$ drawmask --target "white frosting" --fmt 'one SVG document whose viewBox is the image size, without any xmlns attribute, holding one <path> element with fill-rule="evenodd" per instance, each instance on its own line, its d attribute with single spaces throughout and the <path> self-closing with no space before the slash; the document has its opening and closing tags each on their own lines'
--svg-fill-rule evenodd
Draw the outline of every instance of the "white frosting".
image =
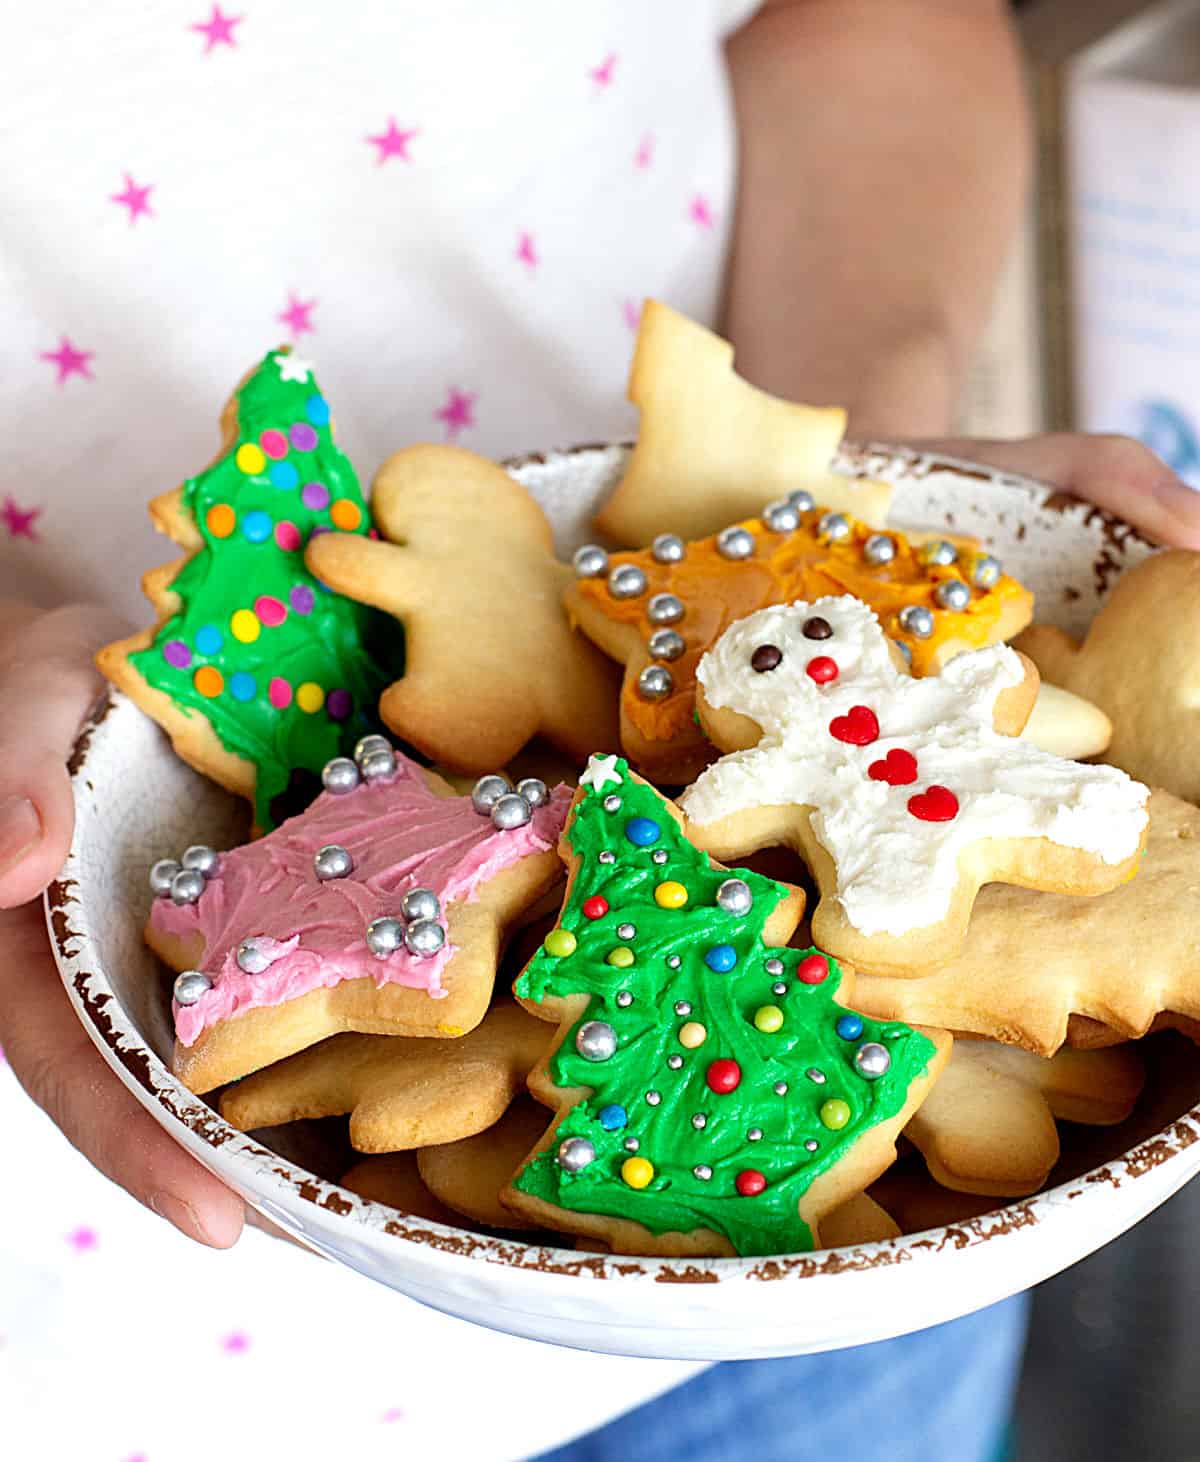
<svg viewBox="0 0 1200 1462">
<path fill-rule="evenodd" d="M 1006 645 L 960 654 L 937 676 L 915 679 L 896 668 L 874 612 L 855 598 L 844 596 L 766 608 L 732 625 L 701 660 L 696 674 L 708 704 L 750 716 L 764 731 L 756 748 L 727 755 L 705 771 L 681 799 L 682 809 L 700 826 L 747 810 L 787 804 L 811 807 L 811 829 L 837 867 L 837 896 L 850 923 L 864 935 L 899 935 L 940 922 L 947 914 L 958 881 L 957 860 L 963 849 L 983 838 L 1034 838 L 1085 851 L 1114 866 L 1134 854 L 1147 820 L 1148 789 L 1115 768 L 1072 763 L 993 729 L 996 698 L 1024 678 L 1020 658 Z M 830 734 L 830 722 L 856 706 L 868 706 L 879 720 L 879 738 L 865 747 L 848 744 Z M 958 797 L 959 813 L 949 822 L 924 822 L 909 812 L 908 799 L 933 785 L 946 787 Z M 896 786 L 868 777 L 868 767 L 899 747 L 917 756 L 916 782 Z M 751 654 L 759 644 L 777 645 L 784 657 L 776 669 L 759 674 L 751 666 Z M 820 686 L 805 671 L 816 656 L 829 656 L 840 668 L 836 680 Z M 807 639 L 801 627 L 814 614 L 826 619 L 835 633 L 826 640 Z"/>
</svg>

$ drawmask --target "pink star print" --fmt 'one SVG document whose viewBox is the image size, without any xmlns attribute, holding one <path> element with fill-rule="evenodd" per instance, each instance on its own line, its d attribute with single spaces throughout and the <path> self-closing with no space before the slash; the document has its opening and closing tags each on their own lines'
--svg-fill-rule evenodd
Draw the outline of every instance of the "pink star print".
<svg viewBox="0 0 1200 1462">
<path fill-rule="evenodd" d="M 519 237 L 518 246 L 516 250 L 516 258 L 531 269 L 535 271 L 540 261 L 537 255 L 533 238 L 529 233 L 521 233 Z"/>
<path fill-rule="evenodd" d="M 155 184 L 140 186 L 135 183 L 130 174 L 124 173 L 125 187 L 123 192 L 109 196 L 110 200 L 128 209 L 130 225 L 134 224 L 140 216 L 154 217 L 149 204 L 149 196 Z"/>
<path fill-rule="evenodd" d="M 42 512 L 42 508 L 21 509 L 11 496 L 7 496 L 0 511 L 0 518 L 7 528 L 9 537 L 14 539 L 20 537 L 36 542 L 39 536 L 33 526 L 36 519 Z M 0 1049 L 0 1063 L 3 1063 L 3 1053 Z"/>
<path fill-rule="evenodd" d="M 634 157 L 634 166 L 641 170 L 647 169 L 652 165 L 654 146 L 654 135 L 648 132 L 642 138 Z"/>
<path fill-rule="evenodd" d="M 377 164 L 381 165 L 393 157 L 409 162 L 413 161 L 408 151 L 408 144 L 419 134 L 417 129 L 402 130 L 397 127 L 394 117 L 389 117 L 386 131 L 377 135 L 370 135 L 365 139 L 378 149 Z"/>
<path fill-rule="evenodd" d="M 452 387 L 448 389 L 448 396 L 446 404 L 433 414 L 444 423 L 446 439 L 455 440 L 460 432 L 475 425 L 473 413 L 476 397 L 476 393 L 464 393 Z"/>
<path fill-rule="evenodd" d="M 67 1242 L 79 1253 L 89 1252 L 97 1247 L 98 1237 L 94 1230 L 86 1226 L 80 1226 L 67 1235 Z"/>
<path fill-rule="evenodd" d="M 191 24 L 188 29 L 206 36 L 205 56 L 209 54 L 220 44 L 233 48 L 237 45 L 232 29 L 243 21 L 244 17 L 223 15 L 218 5 L 214 3 L 210 20 Z"/>
<path fill-rule="evenodd" d="M 250 1344 L 248 1336 L 243 1332 L 235 1331 L 224 1337 L 221 1342 L 223 1350 L 229 1354 L 242 1354 L 248 1351 Z"/>
<path fill-rule="evenodd" d="M 705 229 L 712 229 L 715 225 L 715 218 L 709 202 L 703 194 L 695 194 L 692 199 L 689 206 L 689 217 L 698 226 Z"/>
<path fill-rule="evenodd" d="M 618 59 L 616 53 L 610 53 L 605 59 L 602 64 L 589 70 L 588 74 L 598 88 L 606 88 L 613 83 L 615 67 Z"/>
<path fill-rule="evenodd" d="M 315 328 L 310 317 L 318 302 L 317 300 L 302 301 L 294 294 L 289 291 L 287 308 L 275 318 L 286 326 L 292 338 L 296 339 L 306 333 L 315 333 Z"/>
<path fill-rule="evenodd" d="M 642 307 L 639 301 L 632 299 L 626 299 L 623 303 L 623 313 L 626 325 L 632 331 L 636 332 L 640 325 Z"/>
<path fill-rule="evenodd" d="M 40 358 L 55 364 L 58 373 L 57 382 L 60 386 L 73 375 L 78 375 L 87 380 L 94 380 L 88 363 L 94 356 L 94 352 L 80 350 L 73 346 L 68 337 L 63 336 L 56 351 L 40 352 Z"/>
</svg>

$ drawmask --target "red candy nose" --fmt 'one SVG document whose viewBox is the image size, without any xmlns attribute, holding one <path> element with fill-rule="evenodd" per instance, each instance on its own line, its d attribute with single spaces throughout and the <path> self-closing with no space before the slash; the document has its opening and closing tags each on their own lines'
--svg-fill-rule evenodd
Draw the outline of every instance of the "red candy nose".
<svg viewBox="0 0 1200 1462">
<path fill-rule="evenodd" d="M 896 747 L 888 753 L 886 757 L 870 764 L 868 774 L 871 779 L 885 782 L 892 786 L 908 785 L 916 781 L 918 774 L 917 758 L 910 752 Z"/>
<path fill-rule="evenodd" d="M 875 713 L 866 706 L 853 706 L 846 715 L 834 718 L 830 724 L 829 731 L 834 738 L 845 743 L 861 746 L 874 742 L 879 736 L 879 724 Z"/>
<path fill-rule="evenodd" d="M 959 811 L 959 803 L 955 794 L 945 787 L 934 784 L 925 791 L 910 798 L 907 805 L 910 813 L 920 820 L 934 822 L 947 822 L 954 819 Z"/>
<path fill-rule="evenodd" d="M 806 664 L 806 672 L 812 680 L 818 684 L 827 684 L 838 678 L 839 668 L 836 662 L 829 656 L 816 656 Z"/>
</svg>

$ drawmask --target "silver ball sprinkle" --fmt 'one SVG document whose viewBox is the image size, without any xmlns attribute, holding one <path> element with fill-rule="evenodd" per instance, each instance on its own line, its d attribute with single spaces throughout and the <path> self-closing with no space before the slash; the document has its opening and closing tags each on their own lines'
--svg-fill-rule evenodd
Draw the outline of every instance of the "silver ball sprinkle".
<svg viewBox="0 0 1200 1462">
<path fill-rule="evenodd" d="M 213 985 L 209 975 L 199 971 L 189 970 L 179 973 L 174 982 L 173 993 L 176 1003 L 184 1007 L 196 1004 Z"/>
<path fill-rule="evenodd" d="M 196 869 L 182 869 L 172 879 L 169 892 L 173 903 L 181 906 L 197 902 L 205 890 L 205 877 Z"/>
<path fill-rule="evenodd" d="M 746 529 L 736 526 L 730 526 L 716 536 L 716 550 L 723 558 L 734 561 L 747 559 L 753 555 L 755 546 L 753 535 Z"/>
<path fill-rule="evenodd" d="M 369 783 L 393 776 L 396 770 L 396 759 L 390 747 L 382 750 L 373 750 L 361 759 L 359 765 L 363 779 Z"/>
<path fill-rule="evenodd" d="M 890 642 L 897 647 L 908 666 L 912 666 L 913 656 L 911 647 L 902 641 L 894 639 Z"/>
<path fill-rule="evenodd" d="M 811 494 L 807 490 L 797 489 L 787 494 L 787 502 L 803 513 L 812 511 L 815 506 L 815 502 Z"/>
<path fill-rule="evenodd" d="M 592 1163 L 597 1156 L 594 1144 L 587 1137 L 573 1136 L 562 1141 L 557 1150 L 557 1162 L 566 1172 L 575 1173 Z"/>
<path fill-rule="evenodd" d="M 887 1073 L 891 1064 L 891 1056 L 886 1047 L 877 1042 L 866 1042 L 858 1047 L 854 1057 L 854 1064 L 860 1075 L 869 1080 L 875 1080 Z"/>
<path fill-rule="evenodd" d="M 924 605 L 907 605 L 898 614 L 898 622 L 902 630 L 918 639 L 927 639 L 933 634 L 934 624 L 932 611 Z"/>
<path fill-rule="evenodd" d="M 515 790 L 518 795 L 522 796 L 532 809 L 546 804 L 549 799 L 549 791 L 545 782 L 539 778 L 530 777 L 521 779 L 518 783 Z"/>
<path fill-rule="evenodd" d="M 370 953 L 378 959 L 386 958 L 403 947 L 405 940 L 403 923 L 399 919 L 389 916 L 381 916 L 372 921 L 367 927 L 365 933 L 365 942 Z"/>
<path fill-rule="evenodd" d="M 661 1093 L 654 1089 L 646 1091 L 645 1097 L 646 1103 L 652 1106 L 656 1106 L 661 1103 Z"/>
<path fill-rule="evenodd" d="M 615 861 L 615 854 L 608 850 L 602 850 L 598 856 L 598 862 L 603 865 L 612 865 Z"/>
<path fill-rule="evenodd" d="M 614 1028 L 606 1022 L 592 1019 L 580 1026 L 575 1036 L 575 1046 L 580 1055 L 589 1061 L 595 1062 L 606 1061 L 615 1054 L 617 1047 L 617 1037 Z"/>
<path fill-rule="evenodd" d="M 634 997 L 630 991 L 620 991 L 616 997 L 616 1003 L 619 1008 L 628 1008 L 633 1002 Z"/>
<path fill-rule="evenodd" d="M 762 521 L 769 530 L 776 533 L 787 533 L 799 528 L 801 513 L 797 506 L 785 500 L 779 500 L 767 504 L 762 513 Z"/>
<path fill-rule="evenodd" d="M 610 794 L 604 798 L 603 806 L 605 811 L 609 813 L 614 813 L 620 810 L 622 803 L 622 799 L 616 794 Z"/>
<path fill-rule="evenodd" d="M 636 935 L 636 928 L 632 923 L 624 922 L 617 926 L 616 931 L 618 937 L 624 940 L 632 940 Z"/>
<path fill-rule="evenodd" d="M 685 1000 L 677 1000 L 674 1005 L 674 1013 L 678 1016 L 685 1017 L 691 1014 L 692 1010 L 692 1006 L 690 1002 Z"/>
<path fill-rule="evenodd" d="M 810 1152 L 814 1152 L 818 1150 L 819 1144 L 815 1139 L 807 1139 L 804 1144 L 805 1149 Z"/>
<path fill-rule="evenodd" d="M 963 612 L 971 603 L 971 589 L 960 579 L 950 579 L 939 583 L 935 591 L 935 599 L 941 607 L 956 612 Z"/>
<path fill-rule="evenodd" d="M 673 677 L 665 666 L 653 664 L 644 668 L 638 676 L 637 689 L 640 696 L 649 701 L 661 700 L 670 694 L 674 687 Z"/>
<path fill-rule="evenodd" d="M 747 1130 L 747 1140 L 754 1142 L 761 1140 L 763 1135 L 762 1129 L 758 1127 L 753 1127 Z"/>
<path fill-rule="evenodd" d="M 666 849 L 656 849 L 652 854 L 652 861 L 656 864 L 665 864 L 668 860 L 669 855 Z"/>
<path fill-rule="evenodd" d="M 956 547 L 951 543 L 945 540 L 933 540 L 922 545 L 919 550 L 919 558 L 924 564 L 932 566 L 948 566 L 956 562 L 958 555 Z"/>
<path fill-rule="evenodd" d="M 668 1068 L 672 1070 L 679 1070 L 683 1065 L 683 1057 L 676 1053 L 672 1053 L 667 1059 Z"/>
<path fill-rule="evenodd" d="M 257 939 L 248 938 L 238 945 L 235 955 L 235 960 L 239 968 L 247 974 L 254 975 L 262 973 L 270 966 L 271 960 Z"/>
<path fill-rule="evenodd" d="M 326 791 L 334 795 L 343 795 L 355 789 L 361 780 L 357 764 L 349 758 L 337 757 L 327 762 L 322 771 L 322 783 Z"/>
<path fill-rule="evenodd" d="M 741 878 L 730 878 L 723 881 L 716 891 L 715 902 L 722 911 L 732 916 L 741 916 L 749 912 L 753 903 L 753 897 L 749 885 Z"/>
<path fill-rule="evenodd" d="M 691 1123 L 694 1129 L 699 1130 L 703 1130 L 707 1124 L 707 1117 L 705 1113 L 699 1112 L 694 1114 L 691 1119 Z"/>
<path fill-rule="evenodd" d="M 631 1136 L 625 1139 L 623 1143 L 624 1149 L 635 1154 L 639 1150 L 640 1144 L 639 1139 Z"/>
<path fill-rule="evenodd" d="M 777 996 L 785 996 L 788 992 L 788 985 L 783 981 L 773 984 L 772 989 L 772 993 Z"/>
<path fill-rule="evenodd" d="M 173 881 L 175 877 L 181 870 L 181 864 L 176 859 L 161 859 L 154 863 L 149 872 L 149 885 L 153 893 L 159 897 L 165 897 L 170 894 Z"/>
<path fill-rule="evenodd" d="M 657 625 L 668 625 L 676 623 L 684 617 L 686 611 L 683 603 L 676 595 L 664 592 L 653 595 L 647 602 L 646 615 L 650 623 Z"/>
<path fill-rule="evenodd" d="M 404 919 L 410 922 L 435 919 L 440 915 L 440 900 L 433 890 L 423 887 L 414 887 L 404 894 L 401 904 L 401 913 Z"/>
<path fill-rule="evenodd" d="M 697 1164 L 692 1171 L 694 1176 L 701 1181 L 708 1181 L 712 1178 L 713 1172 L 712 1168 L 707 1164 Z"/>
<path fill-rule="evenodd" d="M 870 564 L 878 566 L 884 565 L 893 561 L 896 555 L 896 546 L 894 540 L 886 534 L 875 533 L 867 538 L 863 546 L 864 559 Z"/>
<path fill-rule="evenodd" d="M 616 599 L 627 599 L 640 596 L 647 588 L 646 574 L 637 565 L 627 563 L 618 566 L 611 571 L 608 577 L 608 589 L 611 596 Z"/>
<path fill-rule="evenodd" d="M 514 830 L 529 823 L 532 817 L 532 810 L 525 798 L 514 792 L 501 796 L 493 805 L 490 812 L 491 821 L 498 830 L 505 831 Z"/>
<path fill-rule="evenodd" d="M 207 845 L 196 844 L 188 847 L 182 856 L 181 862 L 184 869 L 197 871 L 206 879 L 214 877 L 219 869 L 219 855 L 215 850 Z"/>
<path fill-rule="evenodd" d="M 825 1074 L 819 1069 L 814 1067 L 807 1070 L 805 1074 L 808 1079 L 815 1084 L 820 1085 L 824 1084 L 826 1080 Z"/>
<path fill-rule="evenodd" d="M 995 586 L 1002 574 L 1003 570 L 1000 560 L 991 555 L 982 555 L 975 561 L 972 571 L 972 581 L 977 588 L 984 589 L 989 589 Z"/>
<path fill-rule="evenodd" d="M 778 976 L 784 974 L 784 966 L 782 960 L 774 956 L 767 959 L 764 963 L 764 968 L 767 974 L 771 976 Z"/>
<path fill-rule="evenodd" d="M 684 654 L 686 645 L 682 636 L 672 629 L 662 628 L 652 633 L 647 643 L 648 652 L 657 660 L 674 661 Z"/>
<path fill-rule="evenodd" d="M 346 848 L 337 844 L 329 844 L 320 848 L 314 856 L 314 871 L 317 878 L 322 881 L 332 880 L 347 877 L 353 870 L 354 865 L 352 856 Z"/>
<path fill-rule="evenodd" d="M 818 536 L 823 540 L 831 543 L 844 541 L 849 538 L 851 532 L 850 523 L 844 515 L 834 512 L 826 512 L 820 519 L 817 526 Z"/>
<path fill-rule="evenodd" d="M 360 764 L 367 757 L 376 752 L 385 751 L 391 753 L 392 749 L 390 742 L 384 736 L 377 734 L 371 734 L 360 738 L 354 747 L 354 760 Z"/>
<path fill-rule="evenodd" d="M 512 788 L 507 778 L 499 774 L 488 774 L 479 778 L 472 790 L 471 797 L 474 810 L 481 815 L 487 816 L 496 802 L 503 796 L 511 792 Z"/>
<path fill-rule="evenodd" d="M 410 954 L 419 958 L 427 958 L 437 954 L 445 942 L 446 934 L 440 923 L 433 919 L 420 919 L 408 925 L 405 934 L 405 945 Z"/>
<path fill-rule="evenodd" d="M 575 552 L 572 562 L 576 576 L 580 578 L 600 577 L 607 572 L 609 564 L 609 555 L 601 546 L 586 543 Z"/>
<path fill-rule="evenodd" d="M 667 957 L 666 962 L 668 967 L 672 969 L 678 969 L 681 964 L 681 957 L 675 953 Z"/>
<path fill-rule="evenodd" d="M 788 1083 L 785 1081 L 777 1081 L 774 1085 L 773 1089 L 776 1095 L 783 1096 L 787 1094 L 788 1090 Z"/>
<path fill-rule="evenodd" d="M 655 561 L 664 564 L 672 564 L 682 561 L 686 554 L 686 545 L 680 536 L 668 533 L 662 533 L 655 537 L 651 546 L 651 552 Z"/>
</svg>

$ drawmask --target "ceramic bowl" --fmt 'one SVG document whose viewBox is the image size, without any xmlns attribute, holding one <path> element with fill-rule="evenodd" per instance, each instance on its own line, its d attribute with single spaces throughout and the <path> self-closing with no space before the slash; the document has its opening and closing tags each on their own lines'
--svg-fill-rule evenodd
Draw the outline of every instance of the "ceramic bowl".
<svg viewBox="0 0 1200 1462">
<path fill-rule="evenodd" d="M 245 812 L 233 799 L 178 761 L 158 728 L 121 695 L 111 694 L 84 729 L 71 762 L 79 817 L 70 857 L 45 900 L 50 930 L 65 986 L 87 1031 L 117 1076 L 172 1137 L 271 1221 L 327 1257 L 443 1311 L 513 1334 L 587 1349 L 653 1357 L 719 1359 L 778 1356 L 867 1343 L 953 1318 L 1035 1284 L 1086 1255 L 1140 1220 L 1200 1169 L 1200 1108 L 1179 1095 L 1146 1140 L 1124 1152 L 1119 1134 L 1090 1171 L 1030 1199 L 950 1227 L 859 1247 L 763 1259 L 672 1260 L 597 1256 L 475 1234 L 398 1214 L 322 1180 L 228 1124 L 174 1079 L 165 1064 L 172 1044 L 165 981 L 140 936 L 149 901 L 145 872 L 154 860 L 193 840 L 227 847 L 244 836 Z M 895 521 L 979 535 L 1037 595 L 1039 616 L 1076 632 L 1085 626 L 1120 573 L 1151 550 L 1129 526 L 1026 480 L 902 451 L 869 447 L 845 456 L 844 471 L 887 476 L 897 482 Z M 511 469 L 547 508 L 564 555 L 586 538 L 592 512 L 620 476 L 626 448 L 607 446 L 522 459 Z"/>
</svg>

